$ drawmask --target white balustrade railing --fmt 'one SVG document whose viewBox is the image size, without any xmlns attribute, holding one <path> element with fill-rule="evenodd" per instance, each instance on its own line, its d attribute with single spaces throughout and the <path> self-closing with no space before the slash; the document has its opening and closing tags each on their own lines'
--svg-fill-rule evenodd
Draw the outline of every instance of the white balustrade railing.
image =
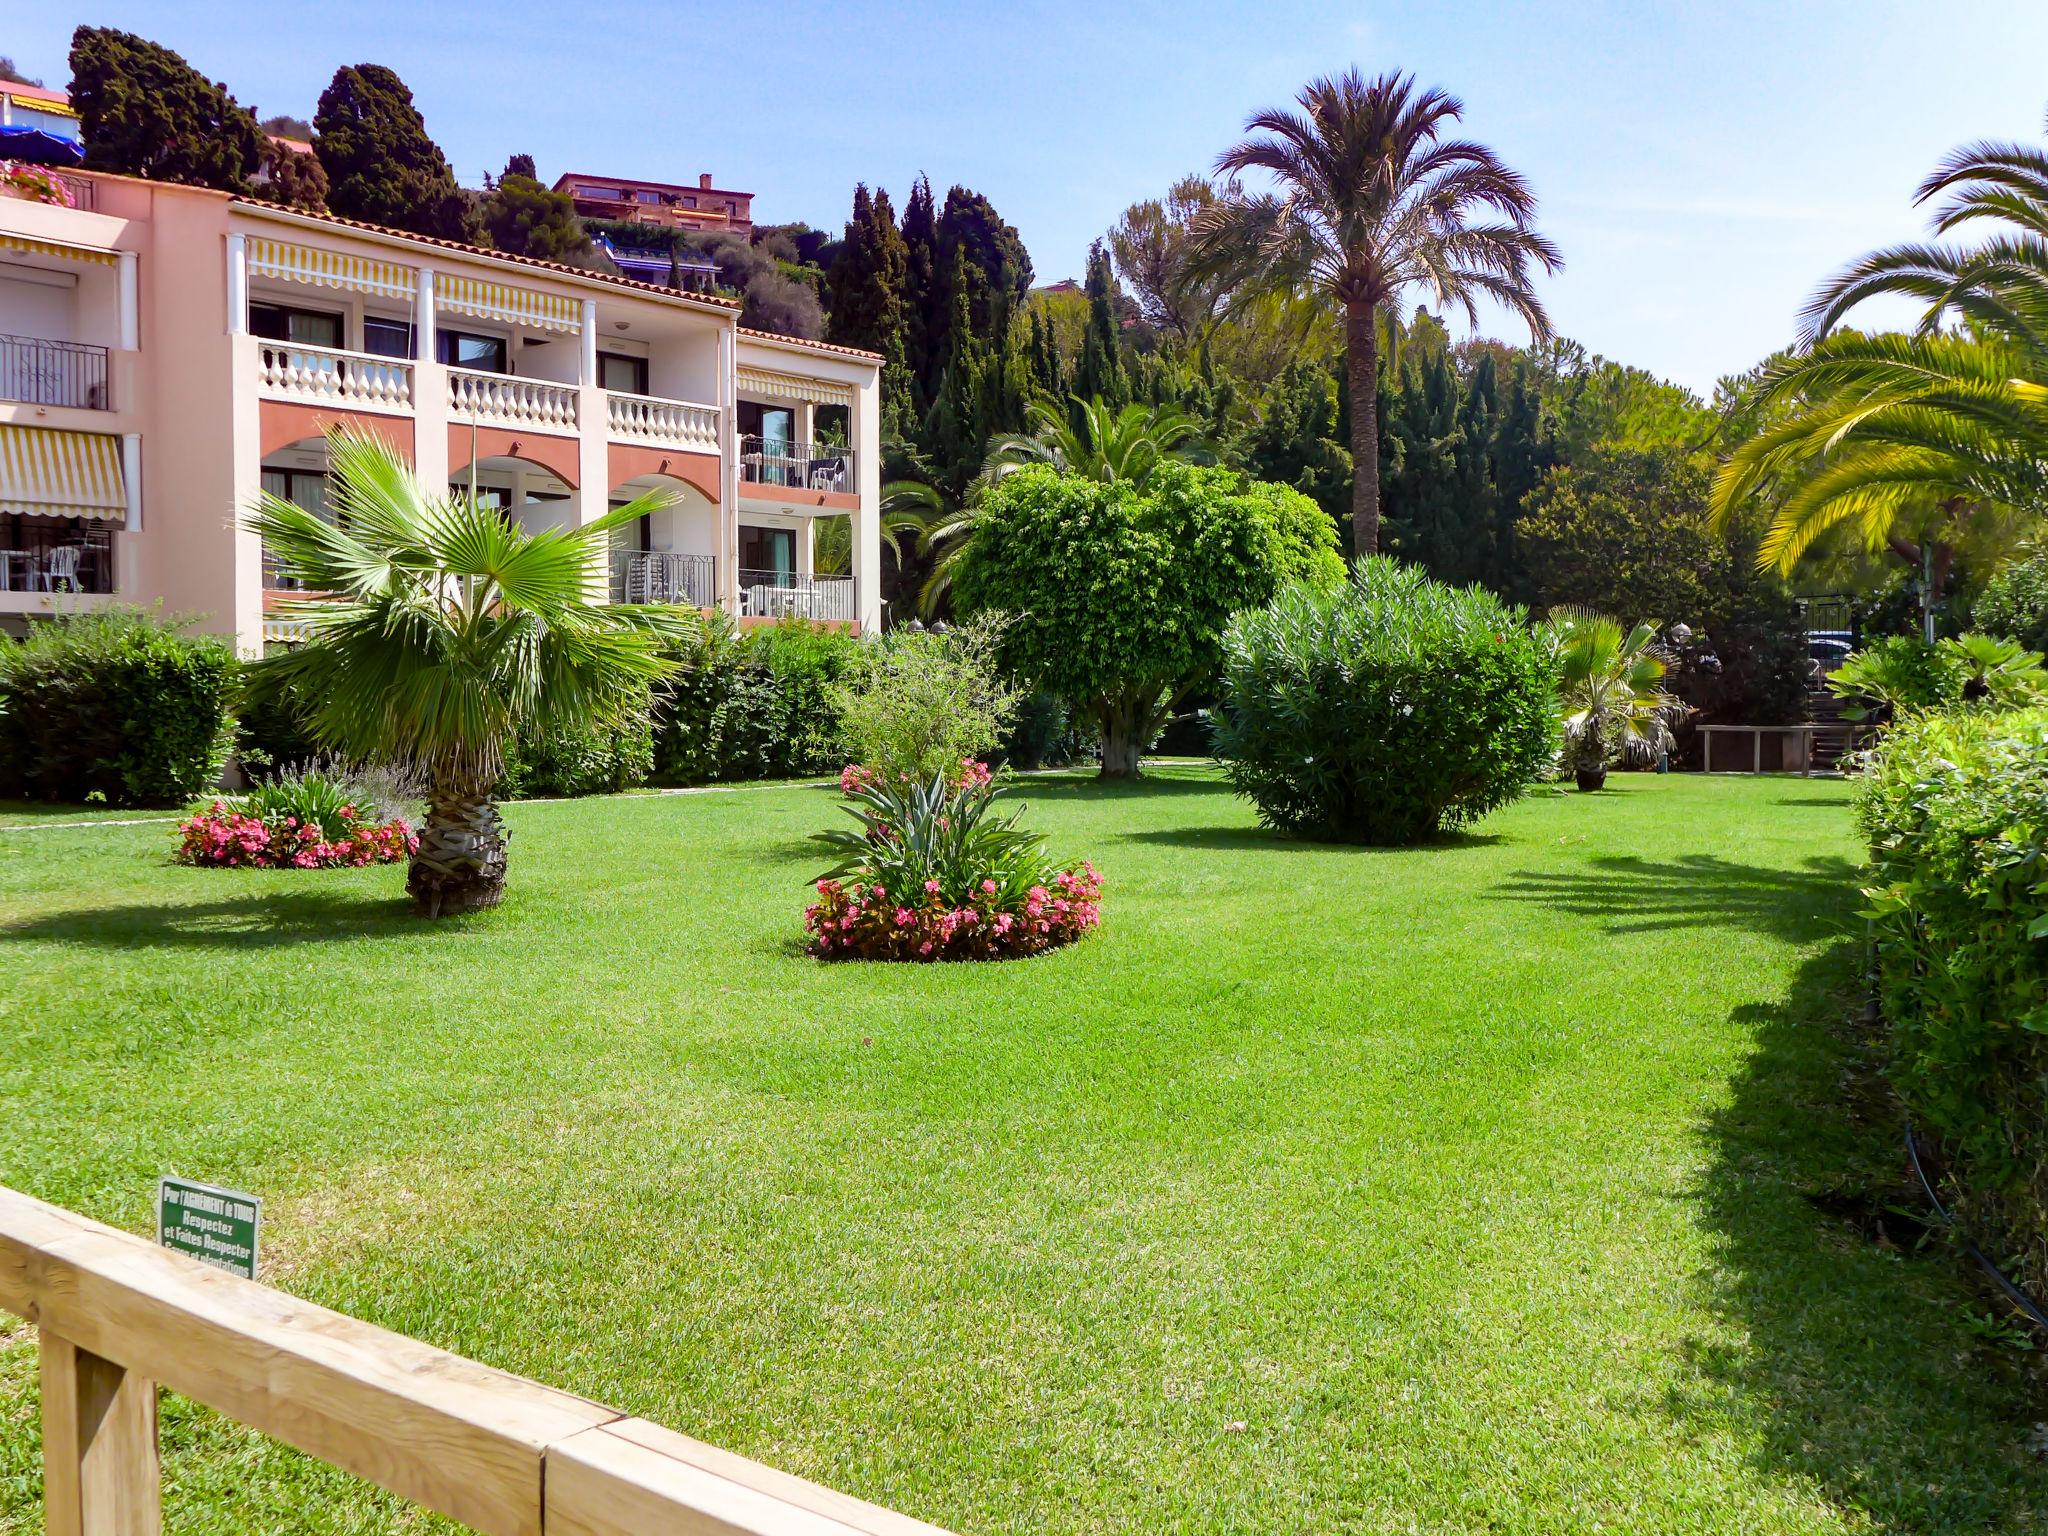
<svg viewBox="0 0 2048 1536">
<path fill-rule="evenodd" d="M 510 427 L 528 427 L 550 431 L 576 431 L 578 424 L 578 389 L 574 386 L 514 376 L 452 368 L 448 369 L 450 420 L 458 424 L 473 422 Z"/>
<path fill-rule="evenodd" d="M 622 551 L 614 551 L 611 574 L 612 599 L 616 602 L 677 604 L 707 609 L 716 605 L 715 560 L 711 555 L 653 551 Z"/>
<path fill-rule="evenodd" d="M 376 355 L 266 341 L 259 346 L 259 386 L 266 395 L 289 400 L 376 410 L 409 411 L 413 398 L 413 365 L 408 361 Z"/>
<path fill-rule="evenodd" d="M 717 453 L 719 442 L 719 410 L 713 406 L 624 393 L 608 393 L 608 426 L 613 437 L 677 446 Z"/>
</svg>

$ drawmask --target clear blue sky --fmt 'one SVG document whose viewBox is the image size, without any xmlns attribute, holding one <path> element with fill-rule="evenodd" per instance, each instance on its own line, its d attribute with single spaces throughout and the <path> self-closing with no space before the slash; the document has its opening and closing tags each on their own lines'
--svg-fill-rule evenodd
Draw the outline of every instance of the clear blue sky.
<svg viewBox="0 0 2048 1536">
<path fill-rule="evenodd" d="M 1309 76 L 1350 66 L 1409 69 L 1465 98 L 1468 128 L 1531 178 L 1568 267 L 1543 290 L 1560 332 L 1701 390 L 1788 339 L 1799 302 L 1826 273 L 1867 248 L 1918 232 L 1909 190 L 1942 152 L 1973 137 L 2041 138 L 2048 99 L 2048 0 L 1779 0 L 1775 3 L 1365 3 L 928 5 L 852 0 L 829 6 L 537 3 L 449 6 L 374 0 L 284 8 L 117 1 L 79 10 L 22 0 L 0 31 L 0 52 L 61 85 L 70 30 L 80 20 L 137 30 L 175 48 L 259 110 L 307 115 L 336 65 L 374 60 L 397 68 L 466 183 L 524 149 L 548 178 L 571 168 L 687 181 L 700 171 L 757 194 L 756 218 L 838 227 L 857 179 L 886 185 L 899 202 L 916 172 L 982 190 L 1023 234 L 1041 281 L 1080 274 L 1088 245 L 1127 205 L 1212 162 L 1255 108 L 1287 101 Z"/>
</svg>

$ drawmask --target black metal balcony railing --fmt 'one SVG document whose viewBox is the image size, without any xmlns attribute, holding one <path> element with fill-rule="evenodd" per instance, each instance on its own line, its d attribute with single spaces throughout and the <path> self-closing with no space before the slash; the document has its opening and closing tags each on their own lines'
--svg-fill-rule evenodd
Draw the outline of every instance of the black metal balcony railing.
<svg viewBox="0 0 2048 1536">
<path fill-rule="evenodd" d="M 708 609 L 716 605 L 715 562 L 711 555 L 619 550 L 613 554 L 611 577 L 613 602 L 676 604 Z"/>
<path fill-rule="evenodd" d="M 80 526 L 80 519 L 0 518 L 0 592 L 71 593 L 112 594 L 115 590 L 112 530 Z"/>
<path fill-rule="evenodd" d="M 737 573 L 740 613 L 747 617 L 825 621 L 852 621 L 855 617 L 854 584 L 851 576 L 801 576 L 785 571 L 741 570 Z"/>
<path fill-rule="evenodd" d="M 0 398 L 36 404 L 97 409 L 108 409 L 108 349 L 86 344 L 0 334 Z"/>
<path fill-rule="evenodd" d="M 852 448 L 823 444 L 795 443 L 749 435 L 740 439 L 739 477 L 742 481 L 765 485 L 851 494 L 856 490 L 855 457 Z"/>
</svg>

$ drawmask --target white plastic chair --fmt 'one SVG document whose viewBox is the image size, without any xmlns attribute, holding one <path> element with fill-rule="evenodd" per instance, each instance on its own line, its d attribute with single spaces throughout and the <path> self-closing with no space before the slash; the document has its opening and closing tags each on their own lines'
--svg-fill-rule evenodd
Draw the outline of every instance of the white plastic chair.
<svg viewBox="0 0 2048 1536">
<path fill-rule="evenodd" d="M 42 590 L 51 592 L 79 590 L 79 581 L 80 549 L 75 546 L 58 546 L 50 550 L 42 577 Z"/>
</svg>

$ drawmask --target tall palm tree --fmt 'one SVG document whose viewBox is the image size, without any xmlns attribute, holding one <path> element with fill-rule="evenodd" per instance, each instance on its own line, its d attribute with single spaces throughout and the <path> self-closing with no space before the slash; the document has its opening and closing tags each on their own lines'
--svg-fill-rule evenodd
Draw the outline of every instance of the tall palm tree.
<svg viewBox="0 0 2048 1536">
<path fill-rule="evenodd" d="M 1413 77 L 1388 72 L 1367 81 L 1357 70 L 1311 82 L 1298 96 L 1300 113 L 1271 108 L 1248 119 L 1249 138 L 1218 157 L 1218 172 L 1231 176 L 1257 169 L 1278 184 L 1271 194 L 1232 196 L 1197 214 L 1189 273 L 1227 281 L 1238 299 L 1273 290 L 1314 294 L 1343 310 L 1348 367 L 1353 471 L 1353 553 L 1360 557 L 1377 551 L 1380 508 L 1376 377 L 1380 315 L 1398 312 L 1408 290 L 1425 289 L 1440 307 L 1460 307 L 1476 323 L 1478 301 L 1492 299 L 1516 313 L 1538 340 L 1549 335 L 1549 319 L 1532 285 L 1536 269 L 1555 273 L 1563 264 L 1556 248 L 1532 228 L 1537 201 L 1524 179 L 1478 142 L 1444 136 L 1464 112 L 1460 100 L 1437 89 L 1417 90 Z"/>
<path fill-rule="evenodd" d="M 1989 220 L 1995 231 L 1975 246 L 1912 243 L 1868 254 L 1822 287 L 1804 311 L 1803 351 L 1776 360 L 1763 371 L 1760 396 L 1771 422 L 1732 452 L 1716 479 L 1712 511 L 1723 524 L 1760 492 L 1774 507 L 1758 564 L 1788 572 L 1816 542 L 1837 528 L 1852 530 L 1870 552 L 1885 550 L 1928 573 L 1929 614 L 1959 537 L 1987 509 L 2037 515 L 2048 506 L 2048 153 L 2026 145 L 1973 144 L 1953 153 L 1919 186 L 1916 203 L 1947 195 L 1931 221 L 1937 237 Z M 1885 294 L 1924 301 L 1925 310 L 1912 334 L 1871 334 L 1837 328 L 1863 301 Z"/>
<path fill-rule="evenodd" d="M 417 909 L 429 916 L 493 906 L 502 898 L 507 840 L 493 800 L 508 741 L 516 730 L 621 722 L 672 669 L 662 643 L 694 632 L 695 613 L 668 607 L 602 603 L 610 534 L 663 505 L 661 493 L 642 497 L 578 528 L 524 533 L 499 509 L 425 488 L 394 451 L 374 437 L 337 430 L 328 434 L 330 522 L 265 492 L 246 520 L 285 573 L 316 594 L 289 605 L 309 634 L 306 642 L 253 663 L 249 686 L 253 699 L 292 700 L 319 746 L 352 760 L 400 763 L 424 778 L 428 810 L 407 880 Z"/>
<path fill-rule="evenodd" d="M 1609 763 L 1619 754 L 1639 763 L 1673 747 L 1670 726 L 1688 707 L 1662 687 L 1670 657 L 1657 640 L 1657 623 L 1644 621 L 1625 633 L 1618 621 L 1588 610 L 1563 606 L 1553 611 L 1545 627 L 1559 661 L 1566 761 L 1582 791 L 1603 787 Z"/>
<path fill-rule="evenodd" d="M 1210 456 L 1201 420 L 1171 404 L 1133 403 L 1117 411 L 1098 398 L 1071 400 L 1066 411 L 1046 400 L 1033 401 L 1027 409 L 1028 432 L 1001 435 L 992 442 L 984 463 L 982 481 L 988 483 L 1028 464 L 1049 463 L 1063 473 L 1101 481 L 1130 481 L 1141 490 L 1156 466 L 1167 458 L 1198 460 Z"/>
</svg>

